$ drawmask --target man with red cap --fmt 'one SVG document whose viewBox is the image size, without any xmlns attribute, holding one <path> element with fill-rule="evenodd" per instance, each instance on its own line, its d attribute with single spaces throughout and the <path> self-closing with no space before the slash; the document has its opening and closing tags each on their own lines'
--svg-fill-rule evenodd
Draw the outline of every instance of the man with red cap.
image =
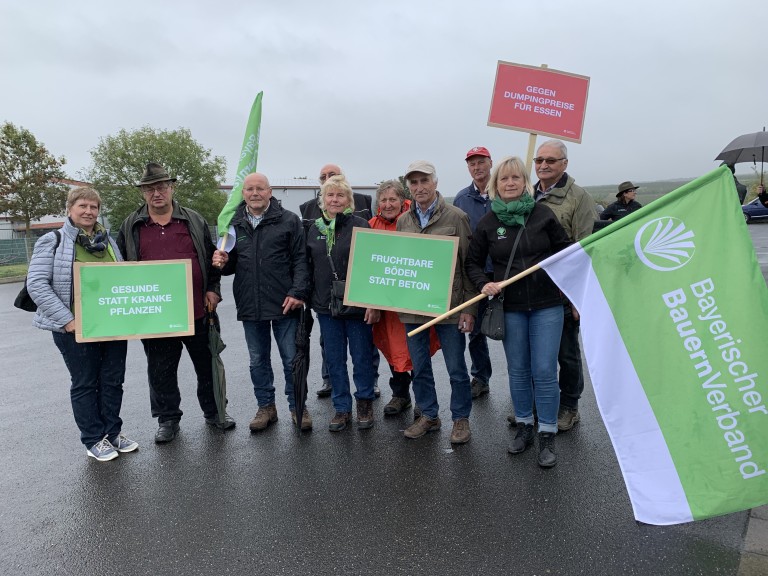
<svg viewBox="0 0 768 576">
<path fill-rule="evenodd" d="M 453 205 L 461 209 L 468 215 L 473 234 L 481 218 L 491 210 L 491 204 L 486 189 L 490 176 L 492 165 L 491 155 L 487 148 L 480 146 L 469 149 L 466 155 L 466 162 L 472 181 L 470 185 L 458 192 L 454 200 Z M 469 342 L 468 346 L 471 359 L 471 383 L 472 397 L 476 398 L 489 392 L 489 381 L 492 374 L 492 367 L 487 340 L 480 330 L 480 321 L 487 305 L 488 300 L 484 299 L 478 305 L 478 319 L 469 337 Z M 490 258 L 486 264 L 486 272 L 489 276 L 489 281 L 493 281 L 493 267 Z"/>
</svg>

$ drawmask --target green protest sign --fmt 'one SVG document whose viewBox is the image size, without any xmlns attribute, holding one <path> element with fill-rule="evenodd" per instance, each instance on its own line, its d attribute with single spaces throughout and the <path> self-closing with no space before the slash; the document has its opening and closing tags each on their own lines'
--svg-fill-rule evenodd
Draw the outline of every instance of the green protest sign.
<svg viewBox="0 0 768 576">
<path fill-rule="evenodd" d="M 449 310 L 455 264 L 458 247 L 458 238 L 355 228 L 353 232 L 351 250 L 346 279 L 345 304 L 387 310 L 409 312 L 432 316 L 437 316 Z"/>
<path fill-rule="evenodd" d="M 187 259 L 139 262 L 97 263 L 75 263 L 74 270 L 76 341 L 81 342 L 192 335 L 194 331 L 191 262 Z"/>
</svg>

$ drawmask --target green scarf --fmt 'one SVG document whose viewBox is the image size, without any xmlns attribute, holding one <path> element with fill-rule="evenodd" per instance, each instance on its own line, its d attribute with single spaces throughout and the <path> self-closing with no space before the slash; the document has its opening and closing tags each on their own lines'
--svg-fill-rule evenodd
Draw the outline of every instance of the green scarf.
<svg viewBox="0 0 768 576">
<path fill-rule="evenodd" d="M 316 219 L 315 224 L 321 234 L 326 235 L 326 246 L 328 255 L 330 255 L 334 244 L 335 244 L 335 229 L 336 219 L 331 217 L 324 211 L 322 217 Z M 352 208 L 346 208 L 343 212 L 343 214 L 348 215 L 352 214 Z"/>
<path fill-rule="evenodd" d="M 526 216 L 534 209 L 535 202 L 529 193 L 524 192 L 520 198 L 506 203 L 497 194 L 492 203 L 492 210 L 503 224 L 510 226 L 523 226 Z"/>
</svg>

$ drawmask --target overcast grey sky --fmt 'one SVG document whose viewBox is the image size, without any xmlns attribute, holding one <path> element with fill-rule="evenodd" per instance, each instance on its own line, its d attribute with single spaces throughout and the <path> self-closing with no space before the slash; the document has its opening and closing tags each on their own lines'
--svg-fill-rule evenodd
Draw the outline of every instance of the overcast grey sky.
<svg viewBox="0 0 768 576">
<path fill-rule="evenodd" d="M 450 196 L 470 182 L 463 156 L 471 146 L 486 145 L 496 159 L 512 154 L 525 157 L 529 140 L 526 133 L 486 126 L 497 60 L 551 68 L 591 77 L 582 144 L 569 144 L 569 173 L 584 185 L 698 176 L 718 166 L 713 159 L 732 138 L 768 125 L 768 82 L 763 51 L 767 41 L 768 3 L 764 0 L 615 2 L 550 0 L 540 2 L 350 1 L 75 2 L 25 0 L 0 4 L 0 118 L 28 128 L 55 154 L 67 156 L 66 171 L 73 177 L 90 164 L 90 153 L 101 137 L 146 125 L 161 129 L 189 128 L 196 140 L 227 160 L 229 182 L 233 178 L 249 110 L 256 93 L 264 91 L 259 169 L 273 180 L 304 176 L 315 179 L 323 162 L 340 163 L 354 185 L 369 184 L 402 174 L 412 160 L 426 158 L 437 166 L 441 191 Z"/>
</svg>

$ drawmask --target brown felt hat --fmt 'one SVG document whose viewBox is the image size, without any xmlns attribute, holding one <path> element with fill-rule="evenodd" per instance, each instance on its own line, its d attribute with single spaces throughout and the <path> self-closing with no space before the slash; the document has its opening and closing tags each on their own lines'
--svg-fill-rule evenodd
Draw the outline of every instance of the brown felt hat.
<svg viewBox="0 0 768 576">
<path fill-rule="evenodd" d="M 136 185 L 137 188 L 146 185 L 150 185 L 159 182 L 168 181 L 175 182 L 177 179 L 170 176 L 163 166 L 159 164 L 150 162 L 146 166 L 144 173 L 140 181 Z"/>
<path fill-rule="evenodd" d="M 631 181 L 626 181 L 621 183 L 618 187 L 618 192 L 615 197 L 619 198 L 625 191 L 635 190 L 639 188 L 639 186 L 635 186 Z"/>
</svg>

